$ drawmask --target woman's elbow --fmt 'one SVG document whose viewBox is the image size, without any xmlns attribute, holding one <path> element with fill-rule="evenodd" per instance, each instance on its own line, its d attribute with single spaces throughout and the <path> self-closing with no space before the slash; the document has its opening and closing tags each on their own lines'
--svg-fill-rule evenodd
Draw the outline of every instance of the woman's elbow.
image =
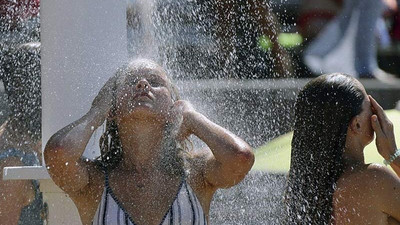
<svg viewBox="0 0 400 225">
<path fill-rule="evenodd" d="M 57 138 L 53 136 L 49 140 L 46 144 L 45 148 L 44 149 L 44 158 L 45 162 L 49 169 L 53 165 L 58 161 L 63 158 L 62 153 L 63 155 L 63 147 L 61 143 Z"/>
<path fill-rule="evenodd" d="M 236 158 L 234 162 L 230 164 L 230 170 L 232 174 L 233 180 L 232 178 L 232 183 L 228 184 L 228 186 L 232 186 L 235 185 L 244 179 L 245 177 L 251 169 L 254 163 L 255 158 L 251 147 L 245 147 L 247 148 L 242 149 L 237 153 Z"/>
<path fill-rule="evenodd" d="M 49 170 L 54 164 L 54 161 L 57 161 L 57 156 L 60 151 L 60 149 L 55 146 L 54 146 L 47 144 L 44 150 L 44 157 L 45 163 Z"/>
<path fill-rule="evenodd" d="M 240 171 L 242 171 L 245 175 L 251 169 L 254 163 L 255 159 L 255 157 L 252 148 L 248 145 L 241 147 L 241 149 L 239 150 L 237 155 L 236 158 L 237 163 L 236 163 Z"/>
</svg>

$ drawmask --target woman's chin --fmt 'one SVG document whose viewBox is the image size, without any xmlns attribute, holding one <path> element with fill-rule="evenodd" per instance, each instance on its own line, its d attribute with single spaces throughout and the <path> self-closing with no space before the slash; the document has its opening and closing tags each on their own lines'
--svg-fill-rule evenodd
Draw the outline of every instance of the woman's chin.
<svg viewBox="0 0 400 225">
<path fill-rule="evenodd" d="M 131 107 L 127 110 L 129 114 L 137 112 L 142 112 L 142 111 L 144 112 L 149 111 L 149 112 L 153 110 L 153 105 L 147 102 L 140 102 Z"/>
<path fill-rule="evenodd" d="M 139 105 L 141 106 L 136 106 L 124 112 L 121 112 L 120 116 L 119 114 L 120 120 L 129 120 L 136 119 L 134 120 L 151 119 L 155 119 L 161 116 L 156 111 L 153 107 L 145 105 Z"/>
</svg>

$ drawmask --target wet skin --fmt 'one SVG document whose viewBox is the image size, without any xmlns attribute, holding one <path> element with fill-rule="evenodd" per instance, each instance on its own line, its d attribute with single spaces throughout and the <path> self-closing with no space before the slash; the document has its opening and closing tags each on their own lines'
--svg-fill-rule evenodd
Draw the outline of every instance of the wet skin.
<svg viewBox="0 0 400 225">
<path fill-rule="evenodd" d="M 95 99 L 91 110 L 79 120 L 57 132 L 48 142 L 44 153 L 49 172 L 52 178 L 72 199 L 78 208 L 83 224 L 91 224 L 100 200 L 104 187 L 104 174 L 92 164 L 81 159 L 81 155 L 92 133 L 91 126 L 97 127 L 101 125 L 105 118 L 110 116 L 110 108 L 112 97 L 110 90 L 113 79 L 117 79 L 118 83 L 115 119 L 117 123 L 123 150 L 123 159 L 116 168 L 109 172 L 110 186 L 122 205 L 137 224 L 159 224 L 173 201 L 181 181 L 181 177 L 166 175 L 165 171 L 160 170 L 160 163 L 162 159 L 161 143 L 166 122 L 175 124 L 179 116 L 183 119 L 178 134 L 178 139 L 184 139 L 191 135 L 195 135 L 207 144 L 208 148 L 190 152 L 186 166 L 190 171 L 187 180 L 188 184 L 192 187 L 202 206 L 207 217 L 213 194 L 219 188 L 224 188 L 232 186 L 241 181 L 250 169 L 254 161 L 254 157 L 250 146 L 242 140 L 225 129 L 208 120 L 205 116 L 195 111 L 187 101 L 172 101 L 172 90 L 168 78 L 162 68 L 155 64 L 147 64 L 140 61 L 135 61 L 130 64 L 131 72 L 126 76 L 112 78 L 103 88 Z M 65 167 L 66 161 L 70 163 Z"/>
<path fill-rule="evenodd" d="M 375 100 L 366 94 L 364 89 L 365 99 L 362 106 L 362 112 L 352 119 L 348 129 L 346 143 L 346 148 L 344 152 L 345 164 L 345 171 L 338 181 L 336 190 L 333 197 L 333 204 L 334 208 L 333 215 L 334 220 L 333 224 L 374 224 L 378 225 L 395 224 L 400 224 L 400 162 L 399 158 L 394 161 L 391 165 L 396 174 L 383 166 L 375 164 L 364 164 L 363 148 L 371 142 L 376 134 L 377 149 L 382 156 L 387 159 L 394 153 L 396 146 L 394 138 L 393 127 L 391 123 L 386 116 L 383 110 Z"/>
<path fill-rule="evenodd" d="M 21 161 L 21 159 L 16 157 L 10 157 L 0 161 L 0 224 L 17 225 L 19 220 L 22 208 L 30 204 L 34 200 L 35 194 L 33 185 L 31 180 L 3 180 L 3 169 L 6 167 L 21 166 L 25 166 Z M 39 141 L 33 142 L 29 140 L 28 135 L 25 136 L 19 132 L 15 132 L 17 126 L 11 122 L 7 121 L 0 126 L 0 150 L 6 150 L 14 148 L 27 152 L 36 152 L 40 159 L 40 152 L 41 142 Z"/>
</svg>

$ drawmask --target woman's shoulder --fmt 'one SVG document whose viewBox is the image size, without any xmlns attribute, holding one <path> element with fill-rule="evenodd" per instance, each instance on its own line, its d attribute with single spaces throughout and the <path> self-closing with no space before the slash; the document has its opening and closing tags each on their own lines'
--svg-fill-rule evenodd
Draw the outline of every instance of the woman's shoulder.
<svg viewBox="0 0 400 225">
<path fill-rule="evenodd" d="M 366 170 L 365 173 L 366 178 L 372 179 L 376 181 L 384 181 L 388 179 L 393 179 L 391 178 L 396 177 L 395 173 L 392 171 L 387 167 L 380 164 L 372 163 L 368 165 Z"/>
<path fill-rule="evenodd" d="M 345 171 L 339 180 L 338 179 L 336 190 L 334 196 L 339 199 L 344 199 L 346 203 L 356 202 L 357 203 L 366 203 L 375 205 L 380 204 L 381 200 L 387 193 L 390 189 L 393 184 L 393 177 L 395 174 L 387 168 L 381 165 L 377 164 L 371 164 L 367 165 L 364 165 L 358 168 L 351 170 Z"/>
<path fill-rule="evenodd" d="M 378 164 L 369 164 L 365 165 L 361 165 L 353 167 L 346 169 L 339 179 L 337 184 L 340 189 L 347 189 L 352 190 L 356 187 L 363 188 L 370 188 L 372 183 L 370 182 L 376 183 L 378 177 L 381 177 L 384 173 L 385 177 L 390 171 L 382 166 Z"/>
<path fill-rule="evenodd" d="M 102 194 L 99 194 L 104 190 L 105 184 L 106 175 L 105 174 L 105 169 L 102 165 L 95 161 L 87 160 L 85 160 L 85 162 L 89 177 L 88 178 L 89 180 L 87 185 L 80 190 L 78 191 L 69 193 L 69 195 L 73 196 L 77 195 L 80 199 L 81 198 L 85 196 L 90 198 L 94 196 L 98 196 Z"/>
<path fill-rule="evenodd" d="M 84 187 L 78 191 L 68 193 L 69 196 L 77 206 L 79 212 L 86 212 L 82 215 L 81 213 L 81 218 L 86 221 L 91 221 L 97 209 L 103 193 L 105 189 L 105 174 L 103 169 L 97 164 L 92 161 L 86 162 L 91 165 L 88 167 L 92 168 L 88 170 L 89 174 L 89 183 Z"/>
<path fill-rule="evenodd" d="M 198 188 L 203 189 L 207 187 L 205 179 L 205 170 L 207 165 L 207 161 L 212 157 L 212 155 L 211 151 L 207 148 L 203 148 L 201 149 L 197 149 L 187 154 L 186 153 L 185 162 L 185 168 L 187 180 L 190 185 Z"/>
<path fill-rule="evenodd" d="M 105 182 L 106 178 L 106 173 L 107 169 L 98 161 L 86 160 L 89 176 L 89 186 L 91 186 L 100 187 L 98 186 L 104 187 Z"/>
<path fill-rule="evenodd" d="M 368 178 L 374 181 L 376 181 L 370 185 L 375 185 L 380 186 L 377 188 L 381 189 L 385 185 L 390 185 L 390 186 L 394 183 L 400 181 L 399 177 L 391 170 L 387 167 L 379 164 L 369 164 L 366 173 L 367 178 Z"/>
<path fill-rule="evenodd" d="M 198 170 L 202 168 L 210 157 L 212 157 L 212 154 L 209 148 L 205 147 L 206 148 L 201 148 L 193 150 L 185 154 L 185 158 L 186 164 L 187 169 L 196 170 Z"/>
<path fill-rule="evenodd" d="M 344 188 L 345 187 L 352 190 L 358 191 L 362 191 L 366 193 L 370 192 L 374 192 L 375 194 L 387 186 L 391 185 L 394 182 L 399 179 L 391 170 L 386 167 L 382 165 L 373 163 L 374 164 L 369 164 L 362 167 L 353 171 L 349 172 L 343 176 L 341 180 Z"/>
</svg>

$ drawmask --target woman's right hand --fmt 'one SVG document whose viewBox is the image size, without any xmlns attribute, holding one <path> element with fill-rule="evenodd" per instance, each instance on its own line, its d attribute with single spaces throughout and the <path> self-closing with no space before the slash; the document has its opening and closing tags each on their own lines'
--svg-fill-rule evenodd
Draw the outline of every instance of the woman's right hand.
<svg viewBox="0 0 400 225">
<path fill-rule="evenodd" d="M 117 77 L 115 76 L 111 76 L 105 84 L 100 90 L 96 97 L 94 99 L 92 103 L 91 110 L 92 111 L 96 112 L 97 115 L 104 121 L 107 117 L 112 106 L 113 96 L 113 92 L 115 91 L 116 85 L 116 81 Z"/>
<path fill-rule="evenodd" d="M 371 116 L 371 120 L 372 126 L 376 134 L 376 144 L 378 151 L 382 157 L 388 160 L 395 152 L 397 148 L 396 145 L 394 131 L 393 123 L 389 119 L 383 109 L 371 95 L 369 97 L 371 104 L 372 112 L 375 114 Z"/>
</svg>

